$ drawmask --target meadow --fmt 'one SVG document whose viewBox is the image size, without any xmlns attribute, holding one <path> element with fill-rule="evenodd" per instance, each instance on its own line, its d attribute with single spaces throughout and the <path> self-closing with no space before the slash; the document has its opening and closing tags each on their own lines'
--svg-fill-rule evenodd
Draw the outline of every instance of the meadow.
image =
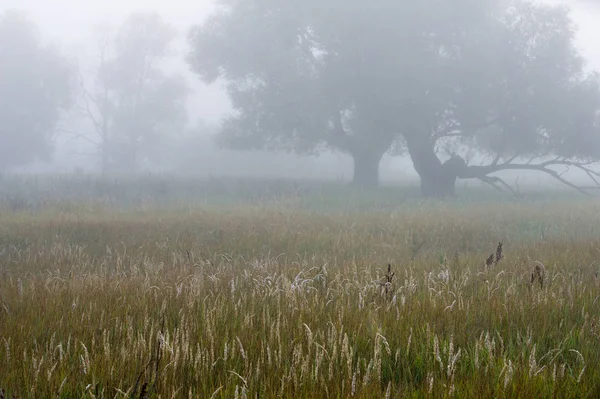
<svg viewBox="0 0 600 399">
<path fill-rule="evenodd" d="M 600 397 L 600 201 L 561 191 L 532 192 L 517 200 L 485 189 L 459 190 L 458 198 L 442 201 L 420 199 L 415 188 L 388 187 L 374 192 L 358 192 L 342 185 L 277 182 L 212 181 L 204 184 L 147 178 L 133 181 L 104 181 L 82 176 L 65 178 L 2 178 L 0 185 L 0 398 L 339 398 L 474 397 L 565 398 Z"/>
</svg>

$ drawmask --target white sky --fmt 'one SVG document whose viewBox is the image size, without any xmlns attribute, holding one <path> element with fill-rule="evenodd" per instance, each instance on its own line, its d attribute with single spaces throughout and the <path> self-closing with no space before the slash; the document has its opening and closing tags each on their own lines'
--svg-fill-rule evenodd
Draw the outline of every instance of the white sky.
<svg viewBox="0 0 600 399">
<path fill-rule="evenodd" d="M 156 11 L 183 34 L 192 25 L 201 21 L 214 10 L 214 0 L 0 0 L 0 11 L 13 8 L 26 11 L 40 27 L 45 37 L 66 47 L 83 43 L 89 38 L 93 25 L 106 20 L 118 24 L 132 12 L 143 11 Z M 579 24 L 579 46 L 590 62 L 590 66 L 600 71 L 600 1 L 586 0 L 544 0 L 550 2 L 562 2 L 572 3 L 574 20 Z M 190 74 L 197 92 L 192 101 L 193 119 L 201 118 L 211 122 L 216 122 L 229 111 L 229 104 L 226 95 L 216 86 L 207 88 Z"/>
<path fill-rule="evenodd" d="M 107 21 L 117 26 L 132 12 L 156 11 L 182 35 L 186 34 L 190 26 L 199 23 L 214 10 L 213 0 L 0 0 L 0 12 L 7 9 L 16 9 L 24 11 L 37 23 L 46 39 L 57 43 L 68 52 L 76 46 L 86 42 L 91 36 L 94 25 Z M 190 121 L 193 125 L 199 118 L 211 123 L 217 123 L 223 116 L 229 112 L 229 102 L 226 95 L 217 84 L 207 88 L 183 66 L 182 70 L 189 77 L 194 89 L 195 93 L 190 102 Z"/>
<path fill-rule="evenodd" d="M 214 9 L 212 0 L 0 0 L 0 10 L 13 8 L 27 11 L 35 18 L 45 32 L 52 36 L 59 37 L 63 39 L 77 39 L 77 35 L 86 36 L 91 25 L 98 21 L 108 20 L 119 22 L 132 12 L 145 11 L 156 11 L 177 28 L 186 29 L 191 25 L 200 21 Z"/>
</svg>

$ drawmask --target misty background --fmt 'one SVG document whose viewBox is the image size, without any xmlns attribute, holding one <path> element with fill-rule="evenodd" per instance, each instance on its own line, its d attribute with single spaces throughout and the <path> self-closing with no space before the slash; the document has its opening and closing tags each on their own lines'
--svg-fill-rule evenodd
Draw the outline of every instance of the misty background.
<svg viewBox="0 0 600 399">
<path fill-rule="evenodd" d="M 162 172 L 198 176 L 246 176 L 333 179 L 348 181 L 352 178 L 352 158 L 339 152 L 326 152 L 316 156 L 303 156 L 263 151 L 239 151 L 219 149 L 211 139 L 223 120 L 231 111 L 231 105 L 221 81 L 206 86 L 192 73 L 185 58 L 190 50 L 187 35 L 192 26 L 203 22 L 215 9 L 214 2 L 207 0 L 172 0 L 167 2 L 160 0 L 90 0 L 85 2 L 73 0 L 0 0 L 0 12 L 12 9 L 22 11 L 33 20 L 40 29 L 44 42 L 51 43 L 79 67 L 83 80 L 90 80 L 98 63 L 97 39 L 108 32 L 115 32 L 133 13 L 156 12 L 174 29 L 173 52 L 164 60 L 163 69 L 166 73 L 180 74 L 191 89 L 186 99 L 186 120 L 181 132 L 176 132 L 170 141 L 175 144 L 165 148 L 160 161 L 143 163 L 138 171 Z M 75 171 L 99 172 L 101 162 L 96 146 L 84 137 L 94 129 L 89 120 L 80 116 L 69 116 L 68 120 L 62 122 L 60 132 L 55 136 L 56 146 L 52 160 L 48 162 L 39 162 L 13 169 L 18 172 L 35 172 L 66 173 Z M 600 2 L 584 1 L 571 4 L 572 16 L 578 27 L 577 45 L 586 59 L 588 69 L 600 71 L 600 29 L 597 22 L 600 18 Z M 385 155 L 380 166 L 381 181 L 400 181 L 413 180 L 418 177 L 410 160 L 405 157 Z M 502 172 L 509 176 L 521 175 L 521 182 L 554 182 L 551 177 L 536 173 L 518 172 Z"/>
</svg>

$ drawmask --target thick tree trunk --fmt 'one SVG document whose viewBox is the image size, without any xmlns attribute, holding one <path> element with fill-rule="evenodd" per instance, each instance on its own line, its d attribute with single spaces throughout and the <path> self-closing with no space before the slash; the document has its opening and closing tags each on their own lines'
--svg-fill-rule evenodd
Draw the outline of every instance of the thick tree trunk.
<svg viewBox="0 0 600 399">
<path fill-rule="evenodd" d="M 426 140 L 410 138 L 407 138 L 407 142 L 409 153 L 416 171 L 420 175 L 422 195 L 426 197 L 445 197 L 455 195 L 455 190 L 456 180 L 461 174 L 466 166 L 464 160 L 458 156 L 454 157 L 443 163 L 439 159 L 435 153 L 433 145 Z"/>
<path fill-rule="evenodd" d="M 447 173 L 443 166 L 438 174 L 425 174 L 420 176 L 421 182 L 421 192 L 423 196 L 439 198 L 451 196 L 455 195 L 455 188 L 457 177 Z"/>
<path fill-rule="evenodd" d="M 365 151 L 363 152 L 357 152 L 356 154 L 352 154 L 354 162 L 354 167 L 353 184 L 362 188 L 376 188 L 379 184 L 379 167 L 383 154 L 372 151 Z"/>
</svg>

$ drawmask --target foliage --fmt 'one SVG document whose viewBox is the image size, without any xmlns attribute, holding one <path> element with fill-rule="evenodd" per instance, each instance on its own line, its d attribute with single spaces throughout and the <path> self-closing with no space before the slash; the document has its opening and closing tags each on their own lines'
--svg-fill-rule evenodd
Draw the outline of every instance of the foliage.
<svg viewBox="0 0 600 399">
<path fill-rule="evenodd" d="M 377 180 L 377 166 L 384 152 L 409 153 L 421 178 L 424 194 L 446 194 L 453 191 L 456 178 L 478 178 L 493 183 L 487 176 L 503 167 L 516 168 L 524 165 L 512 162 L 531 156 L 580 162 L 600 156 L 597 113 L 600 108 L 600 92 L 596 76 L 583 74 L 582 60 L 573 43 L 573 28 L 566 9 L 522 0 L 407 1 L 383 0 L 366 3 L 359 1 L 292 1 L 279 4 L 264 0 L 224 1 L 219 11 L 204 24 L 196 27 L 190 36 L 193 50 L 189 58 L 191 65 L 204 81 L 225 80 L 235 111 L 222 130 L 222 142 L 238 148 L 261 148 L 306 152 L 330 148 L 350 153 L 355 159 L 355 179 L 367 184 Z M 487 155 L 495 170 L 467 169 L 469 151 Z M 450 164 L 441 163 L 444 149 L 447 155 L 456 154 Z"/>
<path fill-rule="evenodd" d="M 86 81 L 85 76 L 81 75 L 80 112 L 93 123 L 93 134 L 84 136 L 98 148 L 102 158 L 102 170 L 134 171 L 143 161 L 157 162 L 163 159 L 165 145 L 173 136 L 183 131 L 187 119 L 186 104 L 189 87 L 182 76 L 165 72 L 165 63 L 172 54 L 175 35 L 171 27 L 155 13 L 137 13 L 130 16 L 113 36 L 106 28 L 99 30 L 96 74 L 92 83 Z"/>
<path fill-rule="evenodd" d="M 7 11 L 0 14 L 0 80 L 0 172 L 13 167 L 26 165 L 37 160 L 49 161 L 53 151 L 53 136 L 62 117 L 71 104 L 72 84 L 72 68 L 56 47 L 44 43 L 34 23 L 25 16 L 16 11 Z"/>
</svg>

